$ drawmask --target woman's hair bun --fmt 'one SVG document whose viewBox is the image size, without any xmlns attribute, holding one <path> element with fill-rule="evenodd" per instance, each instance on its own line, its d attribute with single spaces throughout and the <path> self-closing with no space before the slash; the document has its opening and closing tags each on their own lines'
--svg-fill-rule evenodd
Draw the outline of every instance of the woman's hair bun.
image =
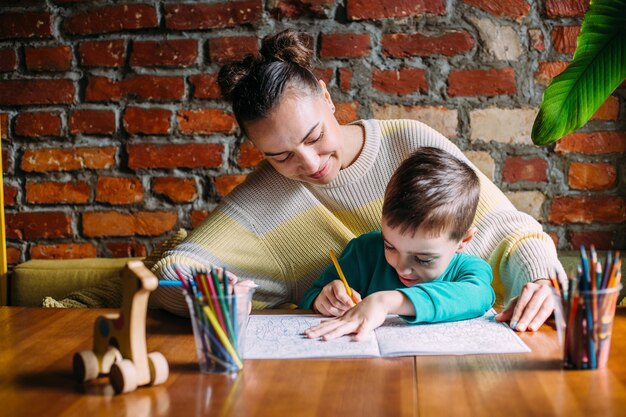
<svg viewBox="0 0 626 417">
<path fill-rule="evenodd" d="M 292 63 L 300 66 L 309 70 L 312 70 L 313 48 L 313 39 L 305 33 L 297 31 L 293 29 L 287 29 L 276 34 L 268 36 L 263 39 L 260 52 L 263 60 L 268 61 L 280 61 Z"/>
<path fill-rule="evenodd" d="M 235 88 L 244 77 L 246 77 L 258 59 L 251 55 L 247 55 L 243 60 L 226 64 L 220 69 L 218 76 L 218 82 L 222 95 L 229 100 L 232 98 L 232 93 Z"/>
</svg>

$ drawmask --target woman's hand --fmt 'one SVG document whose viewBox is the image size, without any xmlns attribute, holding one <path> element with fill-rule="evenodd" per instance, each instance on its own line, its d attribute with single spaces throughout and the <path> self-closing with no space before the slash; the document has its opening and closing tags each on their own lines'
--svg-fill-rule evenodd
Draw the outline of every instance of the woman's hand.
<svg viewBox="0 0 626 417">
<path fill-rule="evenodd" d="M 306 336 L 313 339 L 322 337 L 325 340 L 331 340 L 349 334 L 354 334 L 353 340 L 362 340 L 372 331 L 383 324 L 388 313 L 385 305 L 383 293 L 376 293 L 367 297 L 361 302 L 348 311 L 343 316 L 328 320 L 323 321 L 319 324 L 310 328 L 305 331 Z"/>
<path fill-rule="evenodd" d="M 552 292 L 550 281 L 546 279 L 542 279 L 529 283 L 525 284 L 519 296 L 512 299 L 504 311 L 494 317 L 496 321 L 510 321 L 510 327 L 514 330 L 522 332 L 527 330 L 536 331 L 548 318 L 553 312 L 555 307 L 555 303 Z"/>
<path fill-rule="evenodd" d="M 342 281 L 338 280 L 334 280 L 325 286 L 315 300 L 313 305 L 313 309 L 323 315 L 337 317 L 343 315 L 348 310 L 354 306 L 355 302 L 350 298 Z M 353 296 L 356 301 L 361 301 L 361 296 L 353 288 L 352 290 Z"/>
</svg>

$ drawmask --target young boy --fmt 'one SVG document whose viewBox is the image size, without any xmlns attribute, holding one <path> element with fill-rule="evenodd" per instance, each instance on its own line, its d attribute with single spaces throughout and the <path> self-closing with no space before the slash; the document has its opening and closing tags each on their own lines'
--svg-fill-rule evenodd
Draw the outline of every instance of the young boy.
<svg viewBox="0 0 626 417">
<path fill-rule="evenodd" d="M 323 337 L 326 341 L 347 334 L 354 334 L 357 341 L 383 323 L 388 314 L 400 314 L 408 323 L 428 323 L 461 320 L 482 316 L 492 305 L 496 297 L 491 286 L 492 276 L 491 266 L 480 258 L 461 253 L 476 232 L 471 226 L 475 215 L 480 191 L 479 178 L 467 164 L 438 148 L 423 147 L 404 161 L 393 175 L 386 189 L 382 212 L 382 231 L 367 233 L 350 241 L 340 256 L 339 262 L 353 292 L 353 300 L 348 294 L 333 265 L 329 265 L 301 300 L 301 308 L 314 310 L 326 316 L 337 316 L 309 329 L 304 333 L 311 338 Z"/>
</svg>

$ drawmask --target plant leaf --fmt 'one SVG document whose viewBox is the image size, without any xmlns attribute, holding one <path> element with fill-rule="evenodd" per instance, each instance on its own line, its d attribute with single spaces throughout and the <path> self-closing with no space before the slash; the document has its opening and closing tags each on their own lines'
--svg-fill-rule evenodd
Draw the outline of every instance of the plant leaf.
<svg viewBox="0 0 626 417">
<path fill-rule="evenodd" d="M 533 126 L 531 136 L 534 143 L 540 145 L 546 145 L 557 141 L 567 134 L 584 125 L 609 96 L 626 77 L 626 0 L 592 0 L 585 16 L 577 42 L 577 47 L 572 60 L 566 69 L 553 79 L 544 92 L 541 105 Z"/>
</svg>

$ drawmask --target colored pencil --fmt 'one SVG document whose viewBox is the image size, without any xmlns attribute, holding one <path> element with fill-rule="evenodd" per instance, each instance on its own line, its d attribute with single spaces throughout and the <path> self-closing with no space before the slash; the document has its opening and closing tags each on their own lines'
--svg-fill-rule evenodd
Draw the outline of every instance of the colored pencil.
<svg viewBox="0 0 626 417">
<path fill-rule="evenodd" d="M 333 250 L 331 248 L 329 252 L 332 261 L 338 274 L 340 278 L 343 283 L 348 295 L 353 301 L 355 304 L 359 302 L 355 299 L 355 298 L 351 288 L 350 287 L 345 277 L 337 259 Z"/>
</svg>

